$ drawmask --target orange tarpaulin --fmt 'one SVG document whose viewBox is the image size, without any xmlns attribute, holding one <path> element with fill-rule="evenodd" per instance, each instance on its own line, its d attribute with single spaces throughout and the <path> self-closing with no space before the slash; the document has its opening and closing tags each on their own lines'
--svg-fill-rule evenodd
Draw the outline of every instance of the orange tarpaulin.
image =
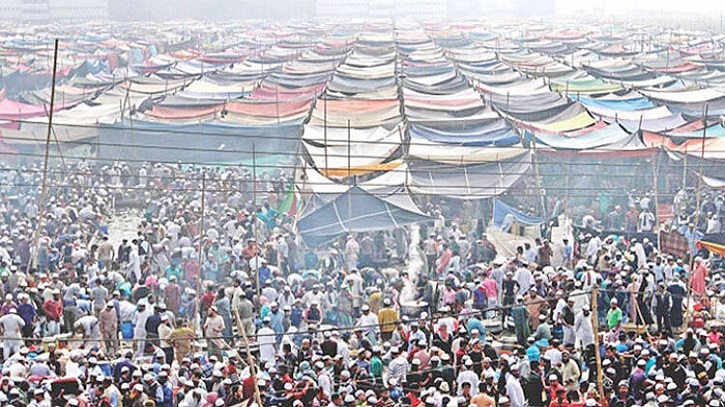
<svg viewBox="0 0 725 407">
<path fill-rule="evenodd" d="M 395 169 L 401 165 L 403 161 L 394 161 L 386 163 L 366 165 L 348 168 L 346 167 L 340 168 L 319 169 L 323 176 L 342 178 L 350 176 L 359 176 L 381 171 L 390 171 Z"/>
<path fill-rule="evenodd" d="M 225 109 L 230 112 L 244 114 L 252 116 L 275 117 L 285 117 L 308 111 L 309 107 L 311 106 L 312 100 L 307 98 L 290 101 L 280 101 L 279 103 L 275 101 L 246 103 L 244 102 L 228 102 Z"/>
<path fill-rule="evenodd" d="M 715 243 L 703 241 L 698 241 L 697 245 L 699 249 L 703 248 L 707 249 L 710 253 L 720 256 L 725 256 L 725 245 L 723 245 Z"/>
<path fill-rule="evenodd" d="M 643 142 L 650 147 L 655 147 L 664 148 L 668 150 L 696 156 L 701 156 L 706 159 L 721 159 L 725 158 L 725 138 L 708 138 L 704 139 L 698 138 L 694 139 L 690 139 L 680 144 L 675 144 L 669 137 L 661 136 L 657 134 L 648 132 L 643 132 Z"/>
</svg>

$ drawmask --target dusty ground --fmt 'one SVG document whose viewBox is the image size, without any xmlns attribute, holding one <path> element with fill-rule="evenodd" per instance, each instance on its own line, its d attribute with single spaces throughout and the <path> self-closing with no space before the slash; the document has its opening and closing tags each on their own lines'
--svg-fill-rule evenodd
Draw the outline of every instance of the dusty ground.
<svg viewBox="0 0 725 407">
<path fill-rule="evenodd" d="M 135 209 L 124 209 L 118 211 L 108 219 L 109 240 L 112 244 L 114 248 L 117 248 L 123 238 L 128 238 L 129 240 L 136 236 L 139 225 L 142 219 L 142 211 Z"/>
</svg>

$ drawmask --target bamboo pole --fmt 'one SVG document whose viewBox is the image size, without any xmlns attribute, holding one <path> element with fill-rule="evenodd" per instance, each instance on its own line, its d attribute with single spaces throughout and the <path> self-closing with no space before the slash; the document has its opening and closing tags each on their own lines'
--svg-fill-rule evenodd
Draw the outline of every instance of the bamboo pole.
<svg viewBox="0 0 725 407">
<path fill-rule="evenodd" d="M 29 274 L 32 265 L 37 263 L 40 233 L 45 215 L 47 188 L 48 165 L 49 157 L 49 149 L 52 132 L 52 125 L 54 109 L 55 89 L 56 85 L 58 54 L 59 40 L 55 38 L 54 47 L 53 74 L 52 78 L 50 104 L 50 109 L 48 113 L 48 122 L 46 142 L 44 156 L 44 161 L 40 200 L 38 203 L 39 211 L 37 224 L 33 234 L 33 252 L 31 261 L 28 262 L 26 269 L 26 274 Z"/>
<path fill-rule="evenodd" d="M 531 158 L 532 166 L 534 173 L 535 181 L 537 190 L 537 194 L 539 195 L 542 214 L 544 218 L 548 218 L 545 193 L 543 185 L 542 180 L 539 173 L 538 162 L 536 148 L 536 137 L 534 133 L 532 139 Z"/>
<path fill-rule="evenodd" d="M 657 243 L 658 251 L 661 247 L 660 225 L 659 218 L 659 195 L 658 176 L 660 164 L 662 150 L 658 148 L 656 160 L 653 158 L 653 183 L 654 185 L 653 192 L 655 220 L 655 229 L 657 232 Z"/>
<path fill-rule="evenodd" d="M 694 223 L 693 239 L 697 240 L 697 230 L 701 214 L 701 210 L 700 206 L 701 202 L 701 190 L 703 178 L 704 164 L 703 166 L 706 136 L 707 122 L 707 118 L 709 111 L 709 105 L 706 105 L 703 117 L 703 135 L 701 141 L 701 157 L 696 193 L 696 207 Z M 688 281 L 688 286 L 686 304 L 685 323 L 685 327 L 688 327 L 691 314 L 689 310 L 690 300 L 692 293 L 692 273 L 693 273 L 695 253 L 691 253 L 690 266 L 690 273 Z M 687 156 L 687 151 L 684 155 Z"/>
<path fill-rule="evenodd" d="M 279 94 L 278 85 L 275 85 L 275 93 L 276 111 L 276 115 L 277 123 L 279 126 L 280 122 L 280 107 Z"/>
<path fill-rule="evenodd" d="M 324 145 L 325 163 L 325 176 L 327 177 L 329 176 L 328 149 L 327 126 L 327 98 L 326 93 L 323 104 L 323 133 L 324 141 L 325 147 Z"/>
<path fill-rule="evenodd" d="M 256 368 L 252 357 L 248 338 L 245 330 L 240 318 L 238 309 L 234 308 L 235 317 L 238 329 L 244 345 L 246 353 L 247 364 L 249 365 L 250 375 L 253 381 L 255 401 L 259 407 L 263 406 L 261 398 L 261 394 L 259 388 L 257 380 L 256 372 Z"/>
<path fill-rule="evenodd" d="M 200 240 L 199 241 L 198 269 L 197 278 L 197 289 L 198 289 L 196 301 L 196 311 L 194 321 L 194 331 L 196 332 L 197 327 L 201 327 L 200 315 L 201 298 L 203 293 L 202 284 L 203 284 L 202 269 L 204 253 L 204 239 L 205 207 L 206 183 L 206 172 L 202 171 L 202 182 L 201 213 L 199 231 Z"/>
<path fill-rule="evenodd" d="M 255 265 L 257 301 L 261 298 L 261 289 L 259 273 L 259 265 L 260 261 L 257 250 L 259 242 L 258 243 L 257 208 L 257 180 L 256 157 L 256 144 L 253 142 L 252 151 L 253 175 L 253 211 L 252 215 L 254 239 L 255 239 L 254 245 L 255 245 L 253 257 L 251 258 L 255 260 Z"/>
<path fill-rule="evenodd" d="M 592 291 L 592 302 L 591 306 L 592 312 L 591 319 L 592 317 L 592 325 L 594 333 L 595 356 L 598 391 L 602 400 L 602 406 L 607 407 L 607 401 L 605 396 L 604 398 L 603 377 L 600 348 L 598 315 L 598 302 L 599 288 L 596 284 Z"/>
<path fill-rule="evenodd" d="M 352 217 L 352 193 L 351 188 L 353 184 L 352 174 L 351 167 L 351 123 L 349 119 L 347 121 L 347 164 L 348 190 L 348 227 Z"/>
<path fill-rule="evenodd" d="M 635 308 L 636 314 L 635 318 L 636 320 L 641 319 L 642 323 L 644 326 L 644 331 L 649 339 L 650 336 L 645 319 L 639 306 L 639 294 L 638 294 L 635 300 Z M 639 333 L 639 325 L 638 323 L 637 329 L 637 333 Z M 640 294 L 642 295 L 644 299 L 644 293 Z M 636 317 L 638 316 L 639 318 Z"/>
</svg>

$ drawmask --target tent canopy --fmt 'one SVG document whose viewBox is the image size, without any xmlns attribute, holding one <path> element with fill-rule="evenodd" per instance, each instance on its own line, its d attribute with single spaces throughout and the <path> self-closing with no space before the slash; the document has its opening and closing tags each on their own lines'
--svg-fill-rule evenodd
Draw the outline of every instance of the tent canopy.
<svg viewBox="0 0 725 407">
<path fill-rule="evenodd" d="M 384 195 L 376 195 L 358 186 L 354 186 L 321 205 L 317 200 L 318 207 L 314 210 L 306 213 L 297 223 L 299 234 L 308 246 L 315 247 L 320 246 L 344 235 L 350 233 L 370 232 L 395 229 L 401 227 L 430 220 L 429 216 L 425 214 L 418 208 L 404 189 Z"/>
</svg>

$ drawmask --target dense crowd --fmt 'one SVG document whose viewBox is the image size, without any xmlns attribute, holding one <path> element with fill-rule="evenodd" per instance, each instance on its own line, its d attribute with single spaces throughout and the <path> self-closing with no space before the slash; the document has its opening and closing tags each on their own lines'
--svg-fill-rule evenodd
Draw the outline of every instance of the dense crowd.
<svg viewBox="0 0 725 407">
<path fill-rule="evenodd" d="M 306 249 L 294 230 L 294 218 L 285 199 L 291 183 L 284 173 L 259 174 L 256 183 L 243 167 L 207 169 L 158 164 L 132 169 L 122 163 L 97 168 L 82 164 L 52 168 L 45 208 L 39 208 L 39 167 L 3 168 L 0 173 L 3 183 L 0 253 L 3 302 L 0 306 L 3 352 L 0 405 L 59 406 L 230 406 L 261 403 L 266 406 L 613 406 L 722 405 L 725 341 L 720 324 L 725 314 L 720 258 L 693 250 L 685 257 L 659 251 L 653 239 L 624 237 L 629 217 L 618 208 L 598 213 L 587 211 L 577 220 L 583 232 L 555 242 L 543 238 L 517 248 L 514 256 L 503 256 L 482 227 L 471 227 L 468 221 L 433 206 L 431 224 L 387 232 L 351 234 L 321 250 Z M 676 227 L 713 234 L 723 215 L 722 195 L 707 193 L 700 225 L 693 225 L 693 208 L 685 194 L 675 198 Z M 146 203 L 136 234 L 113 244 L 107 225 L 115 207 L 138 200 Z M 654 203 L 645 195 L 632 203 L 638 221 L 648 228 Z M 597 231 L 622 230 L 622 237 Z"/>
</svg>

